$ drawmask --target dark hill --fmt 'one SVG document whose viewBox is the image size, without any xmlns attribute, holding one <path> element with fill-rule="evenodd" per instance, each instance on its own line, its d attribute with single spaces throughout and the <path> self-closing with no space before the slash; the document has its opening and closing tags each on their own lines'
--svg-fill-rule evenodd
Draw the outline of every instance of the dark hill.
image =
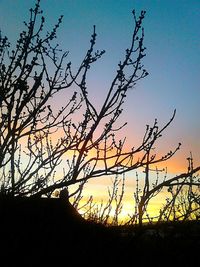
<svg viewBox="0 0 200 267">
<path fill-rule="evenodd" d="M 7 262 L 4 266 L 17 266 L 23 264 L 26 266 L 38 266 L 39 262 L 45 264 L 42 266 L 54 266 L 53 263 L 57 266 L 61 262 L 66 261 L 65 266 L 78 266 L 77 263 L 86 261 L 89 264 L 98 258 L 97 262 L 102 264 L 105 260 L 100 256 L 104 255 L 106 257 L 111 252 L 105 247 L 114 241 L 109 233 L 108 229 L 102 225 L 88 222 L 77 212 L 69 202 L 54 198 L 49 199 L 45 198 L 36 199 L 30 198 L 4 198 L 0 200 L 0 212 L 1 246 L 1 250 L 3 257 Z M 9 265 L 14 260 L 17 265 Z"/>
<path fill-rule="evenodd" d="M 186 266 L 198 266 L 200 246 L 200 226 L 199 222 L 176 223 L 155 225 L 148 225 L 141 228 L 132 226 L 108 227 L 86 221 L 76 211 L 69 202 L 58 199 L 7 198 L 0 200 L 1 258 L 2 263 L 1 266 L 67 266 L 147 266 L 151 264 L 155 266 Z"/>
</svg>

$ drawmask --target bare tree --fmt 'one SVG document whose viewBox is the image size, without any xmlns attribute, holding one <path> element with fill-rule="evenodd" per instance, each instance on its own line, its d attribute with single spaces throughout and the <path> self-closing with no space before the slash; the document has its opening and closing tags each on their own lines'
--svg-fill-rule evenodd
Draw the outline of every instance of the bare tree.
<svg viewBox="0 0 200 267">
<path fill-rule="evenodd" d="M 151 128 L 148 124 L 143 140 L 143 144 L 148 136 L 148 143 L 145 147 L 140 159 L 141 165 L 137 168 L 136 173 L 133 177 L 136 176 L 136 184 L 134 196 L 135 207 L 127 220 L 124 220 L 124 224 L 139 224 L 141 227 L 145 221 L 149 223 L 173 220 L 183 220 L 199 218 L 199 212 L 200 208 L 199 203 L 199 195 L 200 181 L 199 174 L 200 166 L 194 168 L 192 154 L 188 159 L 188 171 L 170 178 L 168 178 L 167 168 L 158 168 L 159 164 L 171 159 L 180 148 L 181 144 L 179 143 L 175 149 L 160 157 L 156 156 L 157 141 L 162 137 L 165 130 L 172 122 L 174 120 L 176 111 L 174 113 L 170 120 L 162 127 L 158 127 L 157 119 Z M 84 216 L 92 220 L 105 224 L 110 223 L 108 224 L 119 225 L 119 216 L 122 210 L 125 185 L 125 174 L 124 172 L 122 181 L 117 174 L 108 194 L 108 201 L 103 203 L 103 202 L 99 205 L 95 203 L 92 197 L 89 198 L 87 203 L 83 205 L 85 211 Z M 171 198 L 167 197 L 166 202 L 162 208 L 158 210 L 157 215 L 151 216 L 149 209 L 152 199 L 160 194 L 160 192 L 167 192 L 171 194 Z M 82 209 L 80 202 L 79 209 Z M 121 191 L 118 195 L 119 187 Z M 144 156 L 145 160 L 141 158 Z M 161 173 L 163 177 L 161 178 Z"/>
<path fill-rule="evenodd" d="M 182 220 L 182 221 L 194 219 L 199 219 L 200 206 L 199 200 L 200 178 L 198 172 L 194 171 L 193 160 L 192 154 L 187 158 L 188 162 L 188 171 L 185 175 L 181 175 L 181 177 L 176 180 L 173 179 L 172 182 L 169 181 L 168 185 L 166 185 L 171 196 L 166 198 L 166 202 L 160 211 L 160 213 L 158 221 L 168 221 L 172 220 L 173 221 Z"/>
<path fill-rule="evenodd" d="M 130 219 L 126 224 L 137 224 L 142 225 L 144 221 L 152 222 L 153 220 L 159 222 L 163 221 L 176 220 L 182 220 L 191 219 L 198 216 L 200 207 L 198 202 L 199 198 L 199 193 L 200 183 L 199 174 L 200 166 L 194 168 L 193 163 L 192 157 L 188 159 L 188 172 L 180 174 L 170 178 L 168 178 L 167 169 L 159 169 L 155 164 L 150 164 L 148 159 L 144 167 L 143 175 L 142 179 L 137 172 L 136 175 L 136 186 L 134 195 L 135 205 L 135 211 L 130 215 Z M 172 196 L 166 198 L 166 203 L 165 205 L 163 199 L 163 206 L 154 217 L 150 216 L 149 211 L 149 207 L 151 202 L 154 197 L 158 196 L 160 192 L 164 192 L 169 194 Z M 151 147 L 149 147 L 148 154 L 148 158 L 156 157 L 155 150 L 155 143 L 158 139 L 158 135 L 154 140 Z M 176 152 L 180 148 L 180 144 L 174 151 L 171 151 L 162 158 L 157 161 L 158 164 L 162 162 L 171 158 Z M 174 118 L 175 112 L 170 121 L 164 126 L 168 126 Z M 164 172 L 163 178 L 160 180 L 160 174 Z M 161 133 L 165 128 L 165 127 L 161 129 Z"/>
<path fill-rule="evenodd" d="M 133 147 L 128 151 L 125 147 L 126 138 L 118 140 L 117 133 L 125 127 L 126 123 L 118 126 L 119 118 L 123 111 L 123 105 L 129 90 L 135 86 L 138 81 L 146 77 L 148 73 L 145 69 L 142 61 L 145 56 L 143 21 L 146 13 L 142 10 L 139 16 L 132 12 L 134 25 L 130 45 L 125 51 L 124 57 L 119 63 L 114 77 L 109 87 L 104 101 L 99 110 L 90 98 L 87 78 L 93 64 L 102 57 L 105 51 L 95 50 L 97 34 L 95 25 L 92 33 L 89 48 L 75 73 L 73 72 L 72 63 L 68 61 L 68 52 L 63 52 L 55 42 L 57 31 L 62 23 L 63 15 L 59 18 L 57 23 L 50 32 L 44 32 L 45 19 L 40 8 L 40 0 L 38 0 L 30 12 L 29 20 L 23 24 L 25 28 L 20 34 L 15 46 L 10 44 L 7 38 L 0 35 L 0 172 L 1 194 L 16 196 L 51 196 L 54 191 L 73 185 L 77 185 L 76 189 L 70 194 L 75 196 L 74 205 L 78 205 L 83 187 L 88 180 L 106 176 L 118 176 L 127 172 L 141 168 L 145 169 L 145 182 L 142 194 L 136 193 L 136 214 L 141 222 L 150 199 L 164 187 L 170 187 L 176 184 L 197 183 L 196 180 L 186 179 L 199 171 L 200 167 L 194 168 L 188 172 L 154 185 L 150 188 L 150 172 L 153 166 L 172 157 L 179 148 L 180 144 L 172 151 L 163 156 L 158 157 L 154 152 L 154 144 L 161 137 L 162 133 L 170 124 L 174 118 L 175 112 L 169 122 L 160 129 L 156 120 L 152 127 L 147 126 L 142 142 L 138 147 Z M 53 100 L 64 90 L 66 97 L 66 104 L 57 111 L 54 107 Z M 110 199 L 116 200 L 115 224 L 117 223 L 122 201 L 123 193 L 117 201 L 116 196 L 116 189 Z M 60 137 L 55 139 L 55 134 Z"/>
<path fill-rule="evenodd" d="M 92 178 L 122 173 L 144 164 L 143 160 L 134 162 L 133 156 L 143 150 L 148 140 L 136 149 L 125 152 L 124 147 L 125 139 L 117 141 L 115 135 L 125 124 L 117 128 L 116 123 L 121 113 L 127 91 L 135 85 L 137 81 L 143 78 L 148 74 L 141 63 L 144 56 L 144 31 L 141 26 L 146 12 L 142 11 L 138 19 L 133 10 L 134 25 L 131 46 L 127 49 L 123 60 L 119 62 L 116 74 L 110 86 L 106 97 L 99 112 L 89 98 L 87 84 L 87 75 L 92 64 L 100 58 L 105 51 L 95 51 L 95 46 L 97 34 L 94 26 L 89 48 L 76 73 L 72 71 L 71 62 L 67 62 L 68 52 L 62 52 L 54 42 L 57 31 L 62 21 L 62 15 L 52 31 L 45 34 L 43 29 L 45 20 L 40 9 L 40 1 L 38 0 L 34 8 L 30 9 L 29 21 L 24 23 L 25 29 L 20 35 L 15 47 L 9 43 L 7 37 L 0 36 L 0 146 L 1 191 L 6 194 L 19 195 L 50 196 L 54 190 L 75 184 L 81 184 Z M 51 99 L 64 90 L 71 94 L 62 108 L 56 112 L 53 108 Z M 73 120 L 74 114 L 80 111 L 83 115 L 80 121 Z M 77 87 L 77 91 L 70 92 L 72 85 Z M 59 139 L 54 140 L 55 133 L 59 133 Z M 62 174 L 58 170 L 61 166 L 65 169 Z"/>
</svg>

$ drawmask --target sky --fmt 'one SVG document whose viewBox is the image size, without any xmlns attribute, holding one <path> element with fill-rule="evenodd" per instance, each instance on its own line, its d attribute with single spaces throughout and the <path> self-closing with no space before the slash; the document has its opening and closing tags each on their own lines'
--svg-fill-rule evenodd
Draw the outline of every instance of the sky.
<svg viewBox="0 0 200 267">
<path fill-rule="evenodd" d="M 129 92 L 122 117 L 123 122 L 127 120 L 128 124 L 125 131 L 128 141 L 132 145 L 140 140 L 145 130 L 147 124 L 153 124 L 155 117 L 162 127 L 171 117 L 174 109 L 177 111 L 175 119 L 163 136 L 159 149 L 164 153 L 174 148 L 179 142 L 183 143 L 181 149 L 173 159 L 171 166 L 171 173 L 178 173 L 186 170 L 187 163 L 186 159 L 191 151 L 196 165 L 200 164 L 200 124 L 199 113 L 200 91 L 200 1 L 196 0 L 70 0 L 43 0 L 41 4 L 47 24 L 50 27 L 54 25 L 60 15 L 64 15 L 63 23 L 58 32 L 58 41 L 63 50 L 70 50 L 69 59 L 72 60 L 73 66 L 78 66 L 89 47 L 90 36 L 95 24 L 97 33 L 97 49 L 105 49 L 106 53 L 97 63 L 91 72 L 89 79 L 91 87 L 90 95 L 100 103 L 104 98 L 114 75 L 118 64 L 130 44 L 132 31 L 134 26 L 131 12 L 134 8 L 138 15 L 142 9 L 147 11 L 143 25 L 145 32 L 144 44 L 147 48 L 146 55 L 143 62 L 149 74 L 146 78 L 139 82 L 134 89 Z M 31 0 L 0 0 L 0 29 L 11 40 L 15 38 L 28 14 L 27 10 L 35 3 Z"/>
</svg>

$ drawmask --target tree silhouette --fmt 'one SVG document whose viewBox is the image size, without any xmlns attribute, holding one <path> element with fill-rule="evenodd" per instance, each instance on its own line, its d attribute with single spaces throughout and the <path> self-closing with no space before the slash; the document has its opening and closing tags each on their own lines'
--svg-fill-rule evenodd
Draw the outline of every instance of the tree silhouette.
<svg viewBox="0 0 200 267">
<path fill-rule="evenodd" d="M 200 205 L 199 206 L 200 184 L 200 178 L 197 172 L 193 165 L 193 159 L 192 154 L 187 158 L 188 162 L 188 172 L 180 175 L 165 182 L 163 182 L 163 186 L 167 186 L 169 192 L 171 196 L 166 199 L 166 203 L 160 211 L 160 215 L 159 216 L 158 221 L 168 221 L 172 220 L 175 221 L 180 220 L 184 221 L 194 219 L 199 219 Z M 197 170 L 199 170 L 198 166 Z"/>
<path fill-rule="evenodd" d="M 194 219 L 199 219 L 200 205 L 199 206 L 200 180 L 199 173 L 200 167 L 198 166 L 194 169 L 192 154 L 188 159 L 188 171 L 168 178 L 167 168 L 158 168 L 157 164 L 162 163 L 172 157 L 180 147 L 181 143 L 173 152 L 171 151 L 161 158 L 156 158 L 156 152 L 157 145 L 156 143 L 162 136 L 163 131 L 171 124 L 175 116 L 175 111 L 169 122 L 160 129 L 157 126 L 157 119 L 152 127 L 148 126 L 145 135 L 150 131 L 152 140 L 145 149 L 147 153 L 147 158 L 143 165 L 137 167 L 135 175 L 133 172 L 133 178 L 136 178 L 136 185 L 134 189 L 134 204 L 133 211 L 123 223 L 127 225 L 138 224 L 141 226 L 145 222 L 153 223 L 153 221 L 159 223 L 162 221 L 182 221 Z M 123 203 L 125 183 L 125 172 L 121 180 L 117 174 L 110 189 L 108 201 L 99 205 L 94 203 L 93 197 L 91 196 L 83 207 L 85 211 L 83 216 L 92 220 L 106 224 L 118 225 L 120 222 L 118 218 L 123 208 Z M 153 198 L 159 195 L 160 192 L 167 192 L 166 199 L 166 204 L 163 198 L 163 207 L 157 210 L 157 214 L 152 217 L 149 213 L 149 207 Z M 112 219 L 111 210 L 114 210 L 114 215 Z M 80 210 L 82 206 L 80 202 L 78 206 Z M 139 174 L 138 170 L 142 171 Z"/>
<path fill-rule="evenodd" d="M 72 73 L 71 62 L 66 62 L 68 52 L 62 52 L 57 45 L 52 45 L 62 20 L 62 15 L 52 31 L 45 34 L 43 29 L 45 20 L 40 9 L 40 1 L 37 1 L 35 7 L 30 9 L 29 21 L 24 23 L 26 28 L 20 35 L 15 47 L 11 49 L 7 37 L 0 37 L 0 83 L 0 93 L 1 97 L 0 108 L 1 115 L 0 128 L 0 145 L 1 191 L 6 194 L 19 195 L 36 195 L 51 194 L 55 189 L 77 183 L 83 183 L 91 178 L 124 172 L 143 163 L 132 163 L 133 155 L 142 150 L 144 145 L 135 150 L 127 152 L 123 151 L 124 140 L 117 142 L 115 138 L 115 132 L 121 129 L 123 125 L 116 130 L 115 125 L 122 111 L 122 106 L 128 89 L 134 86 L 137 81 L 145 77 L 147 73 L 140 61 L 145 57 L 143 44 L 144 34 L 141 25 L 145 14 L 144 10 L 138 19 L 133 11 L 135 25 L 130 48 L 126 50 L 124 60 L 119 62 L 117 72 L 109 89 L 105 100 L 99 112 L 89 99 L 86 78 L 91 65 L 103 55 L 105 51 L 95 51 L 96 31 L 94 26 L 89 48 L 76 73 Z M 56 113 L 53 109 L 50 99 L 61 91 L 68 89 L 75 84 L 79 92 L 74 91 L 64 107 Z M 81 120 L 77 122 L 72 120 L 73 115 L 80 110 L 83 115 Z M 58 176 L 57 171 L 64 159 L 66 164 L 64 173 Z M 57 141 L 53 141 L 55 132 L 59 132 L 59 137 Z"/>
<path fill-rule="evenodd" d="M 135 222 L 140 224 L 141 226 L 144 221 L 144 215 L 146 215 L 146 219 L 150 222 L 153 220 L 149 217 L 148 211 L 148 207 L 152 199 L 157 196 L 160 192 L 165 190 L 171 194 L 171 198 L 166 197 L 167 202 L 164 207 L 160 209 L 158 216 L 156 218 L 157 222 L 169 220 L 179 220 L 192 218 L 197 211 L 199 211 L 199 207 L 196 200 L 199 195 L 199 188 L 200 184 L 199 173 L 200 167 L 193 168 L 193 158 L 188 158 L 189 160 L 188 171 L 184 173 L 178 174 L 172 177 L 168 178 L 167 169 L 160 169 L 155 165 L 150 165 L 148 159 L 144 169 L 144 175 L 143 179 L 139 179 L 139 175 L 136 173 L 136 189 L 134 194 L 135 202 L 135 212 L 133 215 Z M 155 147 L 156 138 L 152 144 L 148 151 L 149 155 L 153 155 Z M 171 156 L 170 157 L 174 155 L 175 150 L 174 152 L 170 151 L 166 156 Z M 143 180 L 143 185 L 141 188 L 139 185 L 139 180 Z M 153 172 L 156 178 L 151 181 L 152 173 Z M 164 176 L 161 180 L 159 176 L 164 171 Z M 187 201 L 181 201 L 181 198 L 187 198 Z M 173 120 L 175 113 L 171 119 L 171 121 Z"/>
<path fill-rule="evenodd" d="M 169 181 L 164 182 L 150 190 L 149 183 L 149 171 L 151 166 L 167 160 L 172 157 L 179 148 L 180 144 L 172 151 L 163 156 L 158 157 L 153 150 L 155 141 L 160 138 L 162 133 L 170 124 L 174 118 L 175 112 L 167 124 L 160 129 L 156 121 L 152 127 L 148 126 L 140 146 L 125 150 L 125 139 L 118 140 L 117 133 L 125 127 L 126 123 L 119 126 L 119 118 L 123 110 L 123 105 L 129 90 L 140 80 L 146 77 L 149 73 L 145 70 L 142 60 L 145 56 L 143 21 L 146 13 L 142 10 L 139 16 L 132 12 L 134 25 L 130 46 L 125 51 L 124 57 L 119 63 L 114 77 L 109 87 L 104 101 L 99 110 L 90 99 L 87 81 L 88 73 L 94 63 L 101 58 L 105 51 L 95 50 L 97 34 L 94 25 L 89 47 L 75 74 L 73 71 L 72 64 L 68 59 L 68 52 L 63 52 L 55 42 L 57 31 L 62 23 L 63 15 L 59 18 L 57 23 L 50 32 L 44 33 L 45 19 L 38 0 L 30 12 L 29 20 L 24 23 L 24 30 L 20 34 L 15 46 L 10 44 L 7 37 L 0 35 L 0 172 L 1 194 L 16 196 L 51 196 L 53 192 L 75 184 L 78 186 L 71 195 L 80 193 L 85 183 L 90 179 L 106 176 L 116 176 L 141 167 L 145 169 L 146 178 L 144 190 L 138 205 L 139 214 L 143 214 L 143 210 L 151 196 L 163 186 L 173 186 L 172 182 L 180 181 L 181 175 Z M 57 111 L 54 106 L 53 101 L 63 90 L 66 95 L 66 104 Z M 199 167 L 188 172 L 186 177 L 197 172 Z M 63 168 L 63 172 L 59 171 Z"/>
</svg>

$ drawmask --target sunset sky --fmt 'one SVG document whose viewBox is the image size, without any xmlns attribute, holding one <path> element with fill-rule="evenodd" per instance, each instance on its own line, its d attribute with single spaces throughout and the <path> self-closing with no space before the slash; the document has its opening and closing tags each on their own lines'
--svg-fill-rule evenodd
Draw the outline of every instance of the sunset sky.
<svg viewBox="0 0 200 267">
<path fill-rule="evenodd" d="M 97 33 L 97 49 L 103 49 L 107 51 L 91 71 L 89 92 L 94 100 L 98 99 L 99 106 L 104 97 L 115 74 L 118 62 L 123 59 L 124 54 L 130 43 L 132 30 L 134 25 L 131 11 L 135 9 L 137 15 L 142 10 L 146 10 L 146 16 L 144 21 L 145 37 L 144 43 L 147 48 L 146 55 L 143 62 L 149 74 L 146 78 L 139 82 L 134 89 L 129 92 L 121 120 L 129 123 L 123 133 L 131 146 L 140 141 L 145 130 L 146 124 L 152 124 L 157 117 L 159 125 L 164 125 L 171 117 L 174 109 L 178 110 L 175 119 L 159 143 L 158 151 L 164 153 L 174 148 L 179 142 L 183 143 L 181 149 L 170 164 L 171 173 L 175 174 L 186 170 L 187 166 L 186 159 L 192 151 L 195 164 L 200 164 L 200 120 L 199 116 L 200 98 L 200 0 L 194 0 L 66 0 L 43 0 L 41 4 L 47 24 L 50 27 L 54 25 L 60 15 L 65 15 L 58 33 L 58 41 L 62 49 L 70 51 L 69 57 L 74 67 L 78 66 L 85 54 L 89 46 L 90 36 L 95 24 Z M 0 30 L 12 41 L 17 37 L 18 33 L 23 27 L 23 20 L 27 19 L 28 9 L 36 2 L 31 0 L 0 0 Z"/>
</svg>

